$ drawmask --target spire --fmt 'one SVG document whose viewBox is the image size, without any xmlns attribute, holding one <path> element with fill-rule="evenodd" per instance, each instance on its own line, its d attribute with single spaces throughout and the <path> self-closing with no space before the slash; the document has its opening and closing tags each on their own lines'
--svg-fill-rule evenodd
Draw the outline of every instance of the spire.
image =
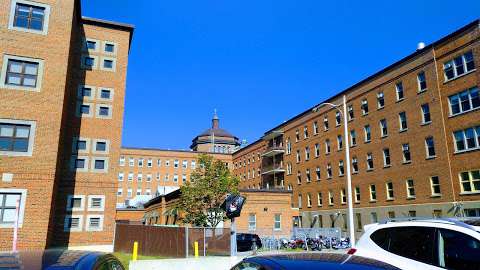
<svg viewBox="0 0 480 270">
<path fill-rule="evenodd" d="M 217 109 L 214 109 L 214 115 L 212 121 L 212 128 L 214 129 L 218 129 L 219 127 L 219 119 L 217 113 Z"/>
</svg>

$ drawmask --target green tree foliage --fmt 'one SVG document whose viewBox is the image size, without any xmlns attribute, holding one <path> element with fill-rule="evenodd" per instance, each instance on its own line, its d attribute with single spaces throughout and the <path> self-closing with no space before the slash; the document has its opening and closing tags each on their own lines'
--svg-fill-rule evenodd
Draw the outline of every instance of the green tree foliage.
<svg viewBox="0 0 480 270">
<path fill-rule="evenodd" d="M 182 212 L 182 223 L 196 226 L 215 227 L 222 221 L 226 219 L 225 213 L 221 206 L 227 194 L 238 194 L 238 189 L 239 179 L 231 175 L 230 171 L 224 162 L 215 159 L 211 156 L 207 155 L 200 155 L 198 159 L 198 166 L 191 175 L 190 181 L 181 187 L 181 196 L 176 208 Z"/>
</svg>

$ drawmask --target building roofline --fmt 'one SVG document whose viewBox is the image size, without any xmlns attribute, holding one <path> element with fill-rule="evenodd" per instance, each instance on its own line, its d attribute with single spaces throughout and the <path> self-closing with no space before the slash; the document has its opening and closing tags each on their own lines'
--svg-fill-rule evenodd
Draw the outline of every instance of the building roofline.
<svg viewBox="0 0 480 270">
<path fill-rule="evenodd" d="M 277 193 L 290 194 L 294 192 L 292 190 L 276 189 L 239 189 L 239 192 L 242 193 Z"/>
<path fill-rule="evenodd" d="M 386 67 L 362 80 L 358 82 L 338 93 L 326 99 L 305 111 L 297 115 L 267 131 L 264 133 L 266 134 L 283 127 L 300 118 L 306 115 L 321 104 L 327 102 L 329 102 L 359 87 L 364 84 L 373 80 L 379 77 L 385 73 L 392 70 L 400 65 L 405 63 L 437 46 L 454 37 L 467 31 L 472 28 L 480 27 L 480 19 L 476 19 L 468 24 L 453 32 L 426 46 L 422 49 L 414 52 Z"/>
<path fill-rule="evenodd" d="M 253 146 L 262 141 L 264 140 L 261 138 L 259 139 L 258 139 L 255 141 L 239 149 L 232 154 L 235 155 L 235 154 L 245 150 Z"/>
<path fill-rule="evenodd" d="M 123 23 L 112 21 L 94 18 L 83 16 L 81 17 L 83 23 L 85 23 L 104 27 L 116 29 L 130 32 L 134 32 L 135 26 L 131 24 Z"/>
<path fill-rule="evenodd" d="M 169 149 L 154 148 L 140 147 L 131 147 L 123 146 L 122 145 L 121 150 L 140 150 L 155 151 L 174 152 L 188 153 L 201 154 L 220 155 L 228 156 L 230 155 L 231 156 L 233 154 L 225 153 L 214 153 L 202 151 L 181 150 Z"/>
</svg>

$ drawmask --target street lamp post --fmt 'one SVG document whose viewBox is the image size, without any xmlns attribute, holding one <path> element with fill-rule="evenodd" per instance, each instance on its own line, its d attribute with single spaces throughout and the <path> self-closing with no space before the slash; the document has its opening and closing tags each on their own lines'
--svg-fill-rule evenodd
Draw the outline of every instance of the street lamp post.
<svg viewBox="0 0 480 270">
<path fill-rule="evenodd" d="M 350 150 L 348 132 L 347 106 L 346 104 L 346 95 L 343 95 L 343 104 L 323 103 L 319 105 L 314 109 L 317 109 L 322 106 L 326 105 L 330 106 L 334 108 L 343 115 L 344 127 L 345 149 L 346 168 L 347 180 L 347 192 L 348 214 L 348 220 L 349 236 L 351 243 L 352 248 L 355 247 L 354 223 L 353 218 L 353 212 L 352 189 L 351 177 L 350 158 Z M 343 105 L 343 112 L 338 108 Z"/>
</svg>

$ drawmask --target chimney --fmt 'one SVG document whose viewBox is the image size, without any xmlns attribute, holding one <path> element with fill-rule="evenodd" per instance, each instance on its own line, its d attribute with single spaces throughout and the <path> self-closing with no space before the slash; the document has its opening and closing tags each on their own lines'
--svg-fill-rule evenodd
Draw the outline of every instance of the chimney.
<svg viewBox="0 0 480 270">
<path fill-rule="evenodd" d="M 214 115 L 212 121 L 212 128 L 214 129 L 218 129 L 219 127 L 219 119 L 217 115 L 217 111 L 215 108 L 214 113 Z"/>
</svg>

